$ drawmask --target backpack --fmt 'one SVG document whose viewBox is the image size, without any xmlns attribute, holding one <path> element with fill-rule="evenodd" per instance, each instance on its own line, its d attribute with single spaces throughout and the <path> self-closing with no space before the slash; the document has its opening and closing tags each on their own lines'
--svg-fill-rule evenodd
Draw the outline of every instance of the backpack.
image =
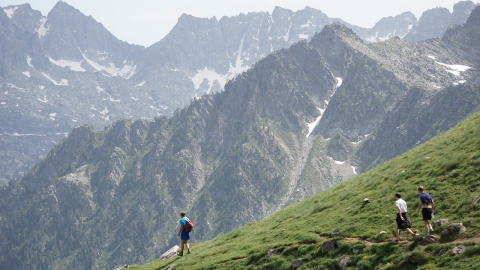
<svg viewBox="0 0 480 270">
<path fill-rule="evenodd" d="M 191 220 L 187 220 L 186 223 L 186 225 L 184 227 L 184 231 L 187 232 L 191 232 L 193 230 L 193 226 L 194 226 L 192 221 Z"/>
</svg>

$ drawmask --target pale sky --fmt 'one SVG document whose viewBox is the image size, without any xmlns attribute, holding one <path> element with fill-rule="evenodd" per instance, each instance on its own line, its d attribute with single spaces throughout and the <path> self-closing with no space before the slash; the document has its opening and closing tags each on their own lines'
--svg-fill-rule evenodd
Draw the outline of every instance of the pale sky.
<svg viewBox="0 0 480 270">
<path fill-rule="evenodd" d="M 406 11 L 411 11 L 418 19 L 425 10 L 437 7 L 445 7 L 452 11 L 453 5 L 460 0 L 211 0 L 205 1 L 197 0 L 81 0 L 62 0 L 76 8 L 86 15 L 90 15 L 114 35 L 121 40 L 140 45 L 149 46 L 161 40 L 173 28 L 181 14 L 186 13 L 196 17 L 209 18 L 216 16 L 218 20 L 223 16 L 233 16 L 243 13 L 264 11 L 271 13 L 275 6 L 290 9 L 294 11 L 303 9 L 307 6 L 320 10 L 331 18 L 340 18 L 351 24 L 363 27 L 370 28 L 383 17 L 394 16 Z M 0 7 L 30 3 L 33 9 L 41 11 L 45 17 L 58 0 L 0 0 Z M 472 0 L 472 2 L 480 3 L 480 0 Z"/>
</svg>

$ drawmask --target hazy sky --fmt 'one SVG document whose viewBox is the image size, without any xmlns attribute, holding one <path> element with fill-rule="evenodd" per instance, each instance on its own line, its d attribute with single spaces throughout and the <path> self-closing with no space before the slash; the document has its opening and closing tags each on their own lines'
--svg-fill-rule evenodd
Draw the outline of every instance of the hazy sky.
<svg viewBox="0 0 480 270">
<path fill-rule="evenodd" d="M 436 7 L 445 7 L 452 11 L 453 5 L 460 0 L 210 0 L 206 1 L 196 0 L 82 0 L 62 0 L 81 11 L 84 15 L 90 15 L 97 21 L 103 24 L 116 37 L 127 42 L 147 46 L 159 41 L 173 28 L 181 14 L 186 13 L 197 17 L 208 18 L 215 16 L 219 19 L 223 16 L 231 16 L 256 11 L 272 12 L 275 5 L 295 11 L 303 9 L 307 6 L 320 10 L 331 18 L 340 18 L 354 25 L 370 28 L 383 17 L 394 16 L 406 11 L 411 11 L 418 19 L 424 11 Z M 0 0 L 0 7 L 30 3 L 33 9 L 41 11 L 45 17 L 58 0 Z M 480 0 L 471 0 L 477 4 Z"/>
</svg>

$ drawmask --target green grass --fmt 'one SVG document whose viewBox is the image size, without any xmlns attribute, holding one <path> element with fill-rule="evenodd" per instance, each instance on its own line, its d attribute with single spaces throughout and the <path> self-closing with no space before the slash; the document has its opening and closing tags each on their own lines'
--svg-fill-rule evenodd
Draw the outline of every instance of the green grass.
<svg viewBox="0 0 480 270">
<path fill-rule="evenodd" d="M 311 198 L 288 207 L 267 218 L 220 235 L 211 241 L 192 244 L 192 254 L 163 261 L 157 260 L 142 266 L 131 266 L 130 269 L 166 269 L 170 266 L 174 269 L 291 269 L 291 262 L 301 258 L 304 264 L 300 269 L 313 269 L 320 267 L 327 269 L 338 269 L 336 262 L 344 256 L 350 256 L 350 270 L 360 266 L 369 269 L 480 269 L 480 256 L 472 256 L 480 253 L 480 247 L 477 240 L 480 232 L 480 205 L 471 203 L 480 193 L 480 114 L 475 114 L 455 128 L 398 157 L 356 177 L 317 194 Z M 412 242 L 404 242 L 398 245 L 394 244 L 395 217 L 394 196 L 395 192 L 401 192 L 409 207 L 408 216 L 412 223 L 412 227 L 423 234 L 424 230 L 421 214 L 416 213 L 418 185 L 423 185 L 434 198 L 436 204 L 435 219 L 448 219 L 453 222 L 463 222 L 468 229 L 464 236 L 468 250 L 463 254 L 454 256 L 449 253 L 458 243 L 439 243 L 422 246 Z M 322 254 L 321 246 L 324 241 L 338 240 L 338 248 L 328 254 Z M 360 210 L 364 198 L 369 198 L 370 203 Z M 270 249 L 273 256 L 265 256 Z M 408 239 L 407 235 L 402 235 L 402 239 Z M 380 230 L 388 233 L 380 235 Z"/>
</svg>

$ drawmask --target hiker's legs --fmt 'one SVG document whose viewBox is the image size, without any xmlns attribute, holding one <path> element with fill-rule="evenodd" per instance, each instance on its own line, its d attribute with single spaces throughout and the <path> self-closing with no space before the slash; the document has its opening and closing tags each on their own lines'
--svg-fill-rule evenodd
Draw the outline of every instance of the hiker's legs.
<svg viewBox="0 0 480 270">
<path fill-rule="evenodd" d="M 185 242 L 185 246 L 186 245 L 188 251 L 186 252 L 188 253 L 192 252 L 190 251 L 190 247 L 187 239 Z"/>
<path fill-rule="evenodd" d="M 183 252 L 185 244 L 186 246 L 187 244 L 186 245 L 187 240 L 181 240 L 181 252 Z"/>
<path fill-rule="evenodd" d="M 430 235 L 430 225 L 429 220 L 424 220 L 424 223 L 426 231 L 428 236 Z"/>
<path fill-rule="evenodd" d="M 406 229 L 410 234 L 415 235 L 415 233 L 409 228 Z"/>
<path fill-rule="evenodd" d="M 400 231 L 398 225 L 396 227 L 396 240 L 399 241 L 399 235 Z"/>
</svg>

